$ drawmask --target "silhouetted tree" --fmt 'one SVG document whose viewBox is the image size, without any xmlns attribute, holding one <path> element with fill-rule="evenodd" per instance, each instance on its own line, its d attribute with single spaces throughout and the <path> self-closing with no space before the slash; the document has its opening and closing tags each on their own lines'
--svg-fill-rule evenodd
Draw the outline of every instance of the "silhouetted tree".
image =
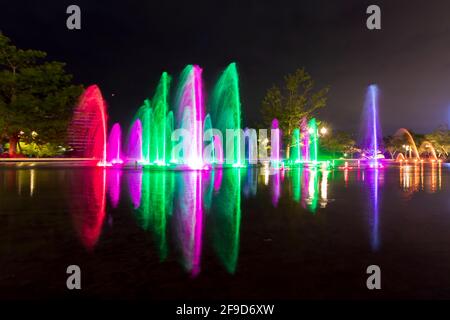
<svg viewBox="0 0 450 320">
<path fill-rule="evenodd" d="M 41 51 L 20 49 L 13 45 L 8 37 L 0 33 L 0 134 L 9 141 L 9 151 L 10 155 L 16 154 L 16 148 L 20 140 L 28 141 L 32 140 L 36 143 L 60 143 L 64 142 L 67 125 L 72 113 L 72 109 L 78 97 L 82 91 L 82 87 L 71 84 L 72 76 L 64 71 L 65 63 L 43 61 L 47 54 Z"/>
<path fill-rule="evenodd" d="M 325 107 L 327 102 L 327 95 L 330 88 L 315 89 L 315 84 L 309 73 L 303 68 L 297 70 L 292 74 L 288 74 L 284 79 L 284 87 L 274 86 L 267 90 L 266 94 L 262 102 L 262 115 L 265 127 L 270 128 L 271 123 L 274 118 L 278 119 L 280 129 L 282 130 L 287 152 L 289 152 L 292 133 L 295 128 L 299 128 L 302 117 L 310 117 L 318 109 Z"/>
</svg>

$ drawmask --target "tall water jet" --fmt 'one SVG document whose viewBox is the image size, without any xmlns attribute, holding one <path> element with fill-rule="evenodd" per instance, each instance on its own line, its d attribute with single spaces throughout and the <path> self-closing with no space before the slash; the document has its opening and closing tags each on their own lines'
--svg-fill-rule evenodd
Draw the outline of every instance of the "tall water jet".
<svg viewBox="0 0 450 320">
<path fill-rule="evenodd" d="M 300 130 L 301 129 L 297 128 L 293 130 L 292 141 L 290 148 L 291 148 L 289 155 L 290 159 L 289 159 L 291 164 L 300 163 L 301 161 L 301 145 Z"/>
<path fill-rule="evenodd" d="M 192 169 L 204 169 L 203 154 L 203 133 L 204 109 L 203 97 L 202 78 L 201 79 L 202 70 L 198 65 L 188 65 L 183 71 L 181 75 L 180 82 L 177 92 L 177 128 L 182 128 L 185 134 L 181 137 L 184 147 L 182 157 L 178 161 Z"/>
<path fill-rule="evenodd" d="M 309 146 L 309 152 L 310 158 L 309 160 L 314 163 L 317 163 L 318 159 L 318 132 L 317 123 L 315 118 L 312 118 L 308 123 Z"/>
<path fill-rule="evenodd" d="M 279 168 L 280 162 L 280 135 L 279 124 L 277 119 L 273 119 L 271 129 L 271 164 L 273 168 Z"/>
<path fill-rule="evenodd" d="M 149 164 L 151 160 L 150 158 L 152 142 L 151 144 L 153 114 L 150 100 L 146 99 L 143 104 L 138 110 L 136 114 L 133 122 L 133 126 L 137 126 L 137 120 L 139 120 L 140 130 L 140 136 L 141 152 L 139 156 L 135 154 L 132 158 L 142 164 Z M 136 127 L 130 130 L 129 137 L 130 139 L 132 133 L 135 134 L 138 133 L 132 131 L 139 129 Z M 138 141 L 133 141 L 134 144 Z M 128 149 L 130 146 L 128 143 Z"/>
<path fill-rule="evenodd" d="M 121 151 L 121 144 L 122 134 L 120 125 L 118 123 L 114 124 L 109 135 L 107 149 L 107 162 L 111 164 L 119 164 L 123 163 Z"/>
<path fill-rule="evenodd" d="M 227 130 L 233 130 L 234 132 L 241 129 L 241 106 L 239 88 L 239 78 L 236 65 L 235 63 L 231 63 L 222 73 L 213 91 L 210 107 L 211 113 L 211 118 L 215 128 L 219 130 L 225 136 Z M 245 164 L 245 154 L 242 150 L 240 135 L 233 135 L 233 166 L 241 166 Z M 230 155 L 226 155 L 228 158 Z"/>
<path fill-rule="evenodd" d="M 74 149 L 74 154 L 82 157 L 96 159 L 99 165 L 103 165 L 107 163 L 107 152 L 106 148 L 107 142 L 107 117 L 106 104 L 103 98 L 100 90 L 97 85 L 91 85 L 83 93 L 76 108 L 68 130 L 68 143 L 70 147 Z"/>
<path fill-rule="evenodd" d="M 310 138 L 309 131 L 308 122 L 306 117 L 303 117 L 300 123 L 301 138 L 302 144 L 302 157 L 303 161 L 308 162 L 310 159 Z"/>
<path fill-rule="evenodd" d="M 141 121 L 138 118 L 133 124 L 129 132 L 127 142 L 127 156 L 128 160 L 134 161 L 136 162 L 143 161 L 143 156 L 142 129 Z"/>
<path fill-rule="evenodd" d="M 172 111 L 169 111 L 166 118 L 166 147 L 165 149 L 166 153 L 165 158 L 167 163 L 167 161 L 170 163 L 174 162 L 172 149 L 173 150 L 174 143 L 172 139 L 172 134 L 174 130 L 174 115 Z"/>
<path fill-rule="evenodd" d="M 379 124 L 378 107 L 378 89 L 376 85 L 369 85 L 367 92 L 364 107 L 361 139 L 360 143 L 362 148 L 367 154 L 369 159 L 372 159 L 371 166 L 376 167 L 380 166 L 378 159 L 378 155 L 382 140 L 382 136 L 381 129 Z"/>
<path fill-rule="evenodd" d="M 205 118 L 204 125 L 204 140 L 205 144 L 204 153 L 204 161 L 211 164 L 223 164 L 223 148 L 222 144 L 221 139 L 219 139 L 217 135 L 215 135 L 213 130 L 211 118 L 208 113 Z"/>
<path fill-rule="evenodd" d="M 150 158 L 150 162 L 157 165 L 166 165 L 166 155 L 171 153 L 171 150 L 166 150 L 172 145 L 167 143 L 167 135 L 171 136 L 170 125 L 167 120 L 169 109 L 169 93 L 171 78 L 165 71 L 162 75 L 154 96 L 152 100 L 153 114 L 151 126 L 151 137 Z"/>
</svg>

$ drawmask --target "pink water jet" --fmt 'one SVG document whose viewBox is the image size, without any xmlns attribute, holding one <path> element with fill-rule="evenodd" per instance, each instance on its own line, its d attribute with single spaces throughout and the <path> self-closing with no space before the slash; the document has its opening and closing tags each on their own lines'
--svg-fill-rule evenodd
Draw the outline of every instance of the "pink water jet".
<svg viewBox="0 0 450 320">
<path fill-rule="evenodd" d="M 107 152 L 107 162 L 112 165 L 121 164 L 123 163 L 121 151 L 121 144 L 122 134 L 120 125 L 117 123 L 115 124 L 114 124 L 112 128 L 108 139 Z"/>
<path fill-rule="evenodd" d="M 131 128 L 128 136 L 127 149 L 127 159 L 133 161 L 137 162 L 141 162 L 145 159 L 143 159 L 142 144 L 142 127 L 141 122 L 138 118 L 133 124 Z"/>
<path fill-rule="evenodd" d="M 191 65 L 184 68 L 181 78 L 181 84 L 178 90 L 177 104 L 178 108 L 178 121 L 182 129 L 186 130 L 185 132 L 189 133 L 188 140 L 184 142 L 186 146 L 182 158 L 179 162 L 186 165 L 191 169 L 204 169 L 203 152 L 203 125 L 205 117 L 203 96 L 202 79 L 202 69 L 196 65 Z"/>
<path fill-rule="evenodd" d="M 277 119 L 273 119 L 272 123 L 271 136 L 271 165 L 275 168 L 279 168 L 280 164 L 280 134 L 279 123 Z"/>
</svg>

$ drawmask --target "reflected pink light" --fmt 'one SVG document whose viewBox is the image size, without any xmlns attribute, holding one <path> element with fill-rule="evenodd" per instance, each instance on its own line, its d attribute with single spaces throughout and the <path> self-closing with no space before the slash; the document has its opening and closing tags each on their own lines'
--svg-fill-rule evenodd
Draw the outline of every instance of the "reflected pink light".
<svg viewBox="0 0 450 320">
<path fill-rule="evenodd" d="M 281 186 L 280 185 L 280 181 L 281 175 L 279 171 L 272 176 L 272 203 L 274 207 L 277 207 L 278 205 L 279 200 L 280 196 L 280 190 Z"/>
<path fill-rule="evenodd" d="M 179 243 L 182 253 L 185 267 L 194 277 L 198 275 L 200 271 L 200 265 L 202 242 L 203 221 L 202 176 L 204 173 L 200 171 L 191 171 L 181 178 L 181 191 L 177 214 L 177 226 L 178 230 L 177 234 Z"/>
<path fill-rule="evenodd" d="M 216 169 L 214 172 L 214 189 L 217 193 L 220 189 L 223 177 L 223 170 L 221 169 Z"/>
<path fill-rule="evenodd" d="M 128 138 L 127 147 L 127 157 L 129 160 L 136 161 L 143 161 L 142 144 L 142 126 L 141 122 L 138 118 L 133 124 L 130 130 Z"/>
<path fill-rule="evenodd" d="M 120 196 L 120 188 L 122 172 L 123 171 L 114 169 L 107 172 L 107 186 L 108 192 L 112 207 L 115 208 L 117 207 L 119 202 Z"/>
<path fill-rule="evenodd" d="M 92 174 L 92 178 L 87 179 L 88 183 L 86 185 L 86 180 L 73 179 L 73 193 L 83 197 L 74 199 L 71 203 L 71 212 L 74 219 L 74 223 L 82 241 L 87 250 L 93 250 L 100 236 L 106 212 L 106 173 L 105 169 L 93 169 L 95 170 Z"/>
<path fill-rule="evenodd" d="M 142 171 L 133 171 L 135 172 L 130 172 L 127 177 L 128 187 L 129 193 L 134 209 L 135 209 L 139 208 L 141 204 L 142 190 Z"/>
</svg>

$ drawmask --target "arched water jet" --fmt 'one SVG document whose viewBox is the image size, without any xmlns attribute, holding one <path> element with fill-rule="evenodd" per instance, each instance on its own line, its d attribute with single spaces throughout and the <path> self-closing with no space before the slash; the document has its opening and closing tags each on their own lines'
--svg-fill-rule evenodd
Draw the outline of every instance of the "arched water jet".
<svg viewBox="0 0 450 320">
<path fill-rule="evenodd" d="M 420 160 L 420 156 L 415 142 L 411 134 L 408 130 L 404 128 L 401 128 L 397 130 L 397 131 L 394 135 L 394 137 L 402 136 L 402 135 L 406 136 L 407 139 L 409 144 L 413 151 L 416 158 Z"/>
<path fill-rule="evenodd" d="M 438 158 L 435 149 L 432 144 L 432 143 L 428 141 L 423 141 L 418 150 L 423 150 L 425 151 L 430 150 L 431 155 L 434 160 L 438 160 Z"/>
<path fill-rule="evenodd" d="M 74 154 L 87 158 L 91 158 L 97 161 L 99 165 L 105 165 L 107 162 L 107 117 L 106 104 L 103 98 L 100 90 L 97 85 L 91 85 L 83 93 L 76 108 L 68 130 L 68 143 L 70 147 L 74 149 Z"/>
<path fill-rule="evenodd" d="M 396 158 L 397 163 L 398 162 L 403 161 L 405 160 L 405 156 L 401 153 L 399 153 Z"/>
<path fill-rule="evenodd" d="M 181 159 L 177 159 L 177 162 L 186 165 L 192 169 L 204 169 L 203 154 L 203 131 L 204 111 L 202 81 L 201 75 L 203 70 L 197 65 L 188 65 L 183 71 L 181 75 L 180 84 L 177 91 L 177 127 L 184 129 L 185 136 L 182 137 L 184 146 Z"/>
<path fill-rule="evenodd" d="M 231 130 L 236 131 L 241 129 L 241 106 L 239 88 L 239 78 L 236 65 L 235 63 L 231 63 L 222 73 L 213 91 L 212 98 L 212 102 L 210 103 L 211 115 L 211 119 L 214 126 L 217 129 L 225 136 L 227 130 Z M 232 165 L 235 167 L 245 165 L 245 154 L 242 154 L 241 141 L 239 135 L 234 135 L 233 154 L 233 158 Z"/>
</svg>

